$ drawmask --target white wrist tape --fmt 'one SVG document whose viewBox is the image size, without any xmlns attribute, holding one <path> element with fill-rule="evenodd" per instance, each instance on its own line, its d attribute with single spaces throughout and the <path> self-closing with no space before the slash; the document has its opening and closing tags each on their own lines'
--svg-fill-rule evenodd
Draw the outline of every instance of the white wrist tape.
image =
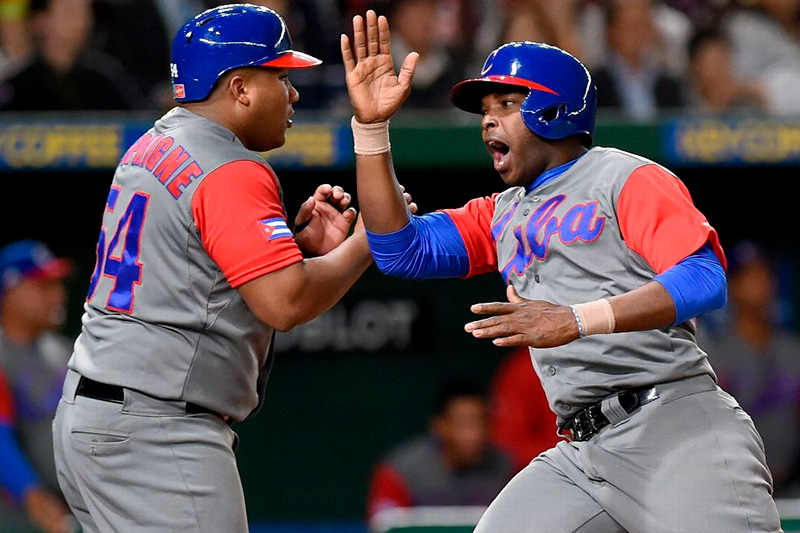
<svg viewBox="0 0 800 533">
<path fill-rule="evenodd" d="M 361 124 L 353 117 L 351 120 L 351 127 L 353 132 L 354 142 L 354 152 L 359 155 L 376 155 L 389 152 L 391 148 L 389 138 L 389 121 L 367 124 Z"/>
<path fill-rule="evenodd" d="M 607 334 L 615 332 L 616 323 L 615 314 L 608 299 L 601 299 L 595 301 L 571 306 L 576 314 L 576 318 L 579 324 L 579 332 L 582 328 L 582 336 L 586 336 L 596 334 Z"/>
</svg>

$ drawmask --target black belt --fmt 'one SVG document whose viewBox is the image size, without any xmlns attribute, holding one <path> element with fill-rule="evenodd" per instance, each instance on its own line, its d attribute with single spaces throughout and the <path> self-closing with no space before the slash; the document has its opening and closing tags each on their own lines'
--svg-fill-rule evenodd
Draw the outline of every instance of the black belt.
<svg viewBox="0 0 800 533">
<path fill-rule="evenodd" d="M 590 439 L 601 429 L 611 423 L 603 413 L 601 407 L 602 401 L 578 412 L 564 427 L 569 430 L 574 441 L 585 441 Z M 654 386 L 625 390 L 617 394 L 621 406 L 629 415 L 642 406 L 658 398 L 658 394 Z"/>
<path fill-rule="evenodd" d="M 76 395 L 103 401 L 111 402 L 120 404 L 124 403 L 124 389 L 119 386 L 101 383 L 82 376 L 79 380 L 76 390 Z M 227 418 L 213 410 L 192 403 L 186 402 L 185 407 L 186 414 L 201 414 L 205 413 L 217 416 L 227 421 Z"/>
</svg>

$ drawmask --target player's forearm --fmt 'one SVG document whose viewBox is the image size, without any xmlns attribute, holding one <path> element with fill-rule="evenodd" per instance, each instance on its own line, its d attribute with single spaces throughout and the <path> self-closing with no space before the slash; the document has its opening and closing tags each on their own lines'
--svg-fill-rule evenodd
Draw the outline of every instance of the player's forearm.
<svg viewBox="0 0 800 533">
<path fill-rule="evenodd" d="M 673 299 L 667 291 L 660 283 L 653 281 L 625 294 L 609 298 L 610 303 L 613 310 L 616 323 L 615 332 L 642 331 L 667 327 L 673 324 L 675 317 L 675 305 Z"/>
<path fill-rule="evenodd" d="M 326 255 L 305 260 L 303 264 L 306 282 L 302 285 L 302 293 L 298 295 L 298 302 L 296 318 L 298 325 L 313 319 L 328 310 L 340 300 L 373 262 L 364 232 L 359 230 L 338 247 Z"/>
<path fill-rule="evenodd" d="M 248 306 L 258 319 L 272 328 L 282 331 L 289 330 L 318 316 L 337 303 L 340 299 L 372 262 L 363 228 L 359 229 L 343 243 L 328 254 L 293 264 L 276 272 L 270 273 L 245 284 L 238 288 Z"/>
<path fill-rule="evenodd" d="M 366 228 L 373 233 L 390 233 L 402 229 L 409 221 L 408 208 L 399 184 L 396 179 L 390 151 L 376 155 L 356 155 L 357 189 L 359 206 Z"/>
</svg>

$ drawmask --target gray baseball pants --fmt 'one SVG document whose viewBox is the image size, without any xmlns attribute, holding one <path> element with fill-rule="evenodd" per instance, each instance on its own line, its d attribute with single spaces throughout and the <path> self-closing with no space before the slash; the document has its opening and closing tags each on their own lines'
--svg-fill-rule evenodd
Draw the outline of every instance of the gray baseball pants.
<svg viewBox="0 0 800 533">
<path fill-rule="evenodd" d="M 186 414 L 184 402 L 159 400 L 126 389 L 123 404 L 82 397 L 75 394 L 79 375 L 71 370 L 65 382 L 63 395 L 55 417 L 53 429 L 57 470 L 60 486 L 72 510 L 86 533 L 190 532 L 243 533 L 248 531 L 244 498 L 233 449 L 236 435 L 221 418 L 212 414 Z"/>
<path fill-rule="evenodd" d="M 586 442 L 563 442 L 536 458 L 508 484 L 486 511 L 474 533 L 773 533 L 782 531 L 773 497 L 771 475 L 766 465 L 763 444 L 750 418 L 731 396 L 719 389 L 707 375 L 657 386 L 658 398 L 602 430 Z"/>
</svg>

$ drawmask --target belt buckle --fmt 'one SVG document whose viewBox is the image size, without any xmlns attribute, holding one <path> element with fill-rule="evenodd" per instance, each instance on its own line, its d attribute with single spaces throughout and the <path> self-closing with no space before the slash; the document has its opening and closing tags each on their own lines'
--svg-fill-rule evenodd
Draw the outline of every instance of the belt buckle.
<svg viewBox="0 0 800 533">
<path fill-rule="evenodd" d="M 595 418 L 592 413 L 591 408 L 586 408 L 573 418 L 570 429 L 572 433 L 574 440 L 579 441 L 587 440 L 593 436 L 596 433 L 598 429 Z"/>
<path fill-rule="evenodd" d="M 632 414 L 641 404 L 640 399 L 638 395 L 635 391 L 631 390 L 626 390 L 618 393 L 617 397 L 622 407 L 628 414 Z"/>
</svg>

